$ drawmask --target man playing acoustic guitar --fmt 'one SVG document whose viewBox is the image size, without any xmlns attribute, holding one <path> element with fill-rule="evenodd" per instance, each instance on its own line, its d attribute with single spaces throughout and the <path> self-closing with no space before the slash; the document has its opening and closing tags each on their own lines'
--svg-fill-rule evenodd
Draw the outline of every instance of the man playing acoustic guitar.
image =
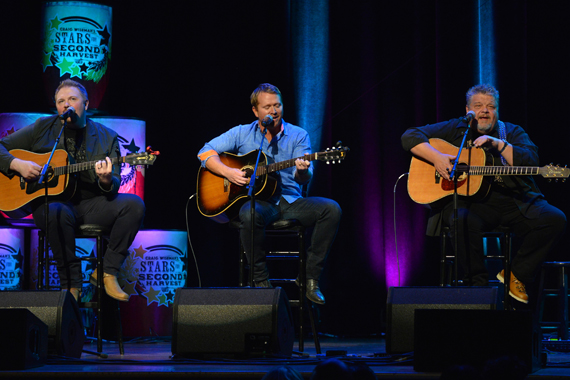
<svg viewBox="0 0 570 380">
<path fill-rule="evenodd" d="M 95 224 L 110 228 L 110 239 L 104 258 L 104 286 L 108 295 L 120 301 L 128 301 L 129 295 L 122 291 L 117 281 L 117 275 L 128 254 L 128 250 L 140 227 L 144 217 L 145 207 L 141 198 L 133 194 L 118 194 L 120 183 L 120 165 L 112 165 L 111 156 L 120 156 L 117 133 L 87 118 L 86 114 L 89 104 L 88 95 L 84 87 L 79 83 L 69 79 L 62 81 L 55 93 L 55 101 L 58 115 L 41 118 L 31 125 L 27 126 L 0 140 L 0 172 L 9 177 L 18 176 L 27 182 L 26 186 L 32 186 L 38 179 L 43 167 L 34 161 L 18 159 L 8 151 L 20 149 L 38 153 L 45 153 L 49 156 L 63 125 L 62 115 L 66 116 L 67 125 L 58 144 L 58 149 L 63 149 L 75 163 L 95 162 L 94 169 L 82 171 L 76 177 L 77 187 L 69 200 L 62 200 L 49 197 L 48 239 L 56 262 L 61 288 L 69 290 L 75 299 L 79 298 L 82 285 L 82 274 L 81 263 L 75 254 L 75 229 L 81 224 Z M 33 217 L 36 225 L 45 231 L 45 210 L 42 196 L 32 202 Z M 46 194 L 42 191 L 37 191 L 39 195 Z"/>
<path fill-rule="evenodd" d="M 268 277 L 265 255 L 263 250 L 264 230 L 267 225 L 281 219 L 298 219 L 303 226 L 314 227 L 311 244 L 307 252 L 307 285 L 306 296 L 311 301 L 323 305 L 325 301 L 318 284 L 326 257 L 331 247 L 337 231 L 341 215 L 341 209 L 335 201 L 319 197 L 302 198 L 301 185 L 310 182 L 313 169 L 310 160 L 296 159 L 294 165 L 278 171 L 278 182 L 276 191 L 267 199 L 256 198 L 255 206 L 254 251 L 253 278 L 255 287 L 272 287 Z M 198 154 L 202 167 L 228 180 L 235 185 L 244 186 L 250 183 L 245 171 L 227 166 L 220 160 L 219 153 L 226 152 L 243 155 L 259 148 L 263 140 L 262 152 L 275 162 L 290 160 L 310 153 L 311 147 L 308 133 L 303 129 L 283 121 L 283 107 L 281 93 L 275 86 L 265 83 L 255 89 L 250 98 L 254 115 L 257 119 L 253 123 L 237 126 L 205 144 Z M 248 201 L 239 209 L 240 227 L 240 235 L 249 261 L 252 248 L 250 202 Z"/>
<path fill-rule="evenodd" d="M 519 126 L 499 120 L 499 93 L 493 86 L 481 84 L 473 87 L 466 94 L 467 120 L 453 119 L 449 121 L 408 129 L 402 136 L 403 147 L 421 160 L 431 164 L 431 182 L 442 188 L 452 189 L 453 183 L 450 174 L 458 149 L 452 154 L 443 152 L 434 148 L 435 143 L 441 144 L 443 140 L 459 148 L 468 126 L 466 122 L 472 119 L 466 145 L 474 147 L 475 153 L 482 148 L 486 153 L 483 165 L 498 167 L 495 175 L 486 193 L 459 198 L 458 213 L 458 255 L 467 285 L 488 286 L 488 273 L 484 263 L 483 231 L 491 231 L 500 225 L 511 228 L 516 235 L 522 238 L 522 244 L 512 262 L 512 271 L 510 287 L 510 295 L 520 302 L 529 303 L 525 285 L 532 281 L 540 265 L 565 230 L 566 218 L 562 212 L 548 203 L 539 189 L 526 167 L 539 165 L 537 149 L 524 130 Z M 448 197 L 431 210 L 427 234 L 431 236 L 439 236 L 442 225 L 453 226 L 453 197 Z M 504 170 L 517 165 L 519 169 L 510 173 Z M 503 283 L 504 270 L 496 276 Z M 469 186 L 465 181 L 463 189 Z M 412 172 L 410 168 L 410 181 Z"/>
</svg>

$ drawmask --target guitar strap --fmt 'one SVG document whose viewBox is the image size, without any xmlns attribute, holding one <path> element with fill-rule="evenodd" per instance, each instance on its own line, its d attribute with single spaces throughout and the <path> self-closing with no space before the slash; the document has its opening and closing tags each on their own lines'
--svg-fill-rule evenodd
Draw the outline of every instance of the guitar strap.
<svg viewBox="0 0 570 380">
<path fill-rule="evenodd" d="M 499 135 L 500 139 L 506 142 L 506 128 L 504 122 L 503 122 L 499 120 L 498 122 L 499 126 Z M 508 164 L 507 162 L 501 154 L 501 161 L 504 166 L 508 166 Z"/>
<path fill-rule="evenodd" d="M 498 122 L 499 126 L 499 138 L 504 141 L 506 141 L 506 128 L 504 122 L 503 122 L 499 120 Z M 503 186 L 503 179 L 499 175 L 495 176 L 495 182 Z M 503 165 L 504 166 L 508 166 L 507 162 L 501 154 L 501 161 Z"/>
</svg>

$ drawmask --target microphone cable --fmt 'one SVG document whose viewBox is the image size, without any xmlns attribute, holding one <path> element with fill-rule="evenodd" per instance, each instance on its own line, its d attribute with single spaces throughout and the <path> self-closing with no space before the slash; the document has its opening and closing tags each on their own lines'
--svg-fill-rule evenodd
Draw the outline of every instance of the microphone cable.
<svg viewBox="0 0 570 380">
<path fill-rule="evenodd" d="M 188 217 L 188 209 L 190 200 L 196 196 L 196 193 L 194 193 L 188 199 L 185 212 L 186 220 L 187 239 L 193 256 L 196 269 L 196 272 L 198 280 L 198 287 L 201 288 L 202 286 L 201 282 L 201 278 L 199 268 L 197 261 L 196 255 L 191 242 L 190 235 Z"/>
<path fill-rule="evenodd" d="M 398 183 L 400 179 L 407 175 L 409 175 L 409 171 L 408 173 L 404 173 L 399 176 L 394 186 L 394 199 L 393 197 L 394 206 L 393 204 L 394 213 L 393 217 L 394 221 L 394 235 L 395 241 L 396 257 L 397 261 L 398 277 L 398 286 L 401 286 L 400 268 L 399 259 L 398 247 L 396 229 L 397 231 L 396 224 L 396 190 Z"/>
</svg>

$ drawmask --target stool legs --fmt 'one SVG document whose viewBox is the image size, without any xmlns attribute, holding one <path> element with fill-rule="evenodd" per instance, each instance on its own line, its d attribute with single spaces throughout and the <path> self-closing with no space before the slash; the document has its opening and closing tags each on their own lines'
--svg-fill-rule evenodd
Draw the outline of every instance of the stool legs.
<svg viewBox="0 0 570 380">
<path fill-rule="evenodd" d="M 568 273 L 566 268 L 570 267 L 570 263 L 566 262 L 547 262 L 542 265 L 539 284 L 539 289 L 536 308 L 536 314 L 538 318 L 539 325 L 543 328 L 551 328 L 556 327 L 558 339 L 563 340 L 568 340 L 570 335 L 569 330 L 568 288 Z M 556 321 L 552 322 L 543 321 L 545 299 L 549 296 L 556 296 L 557 302 Z M 546 272 L 549 268 L 558 270 L 556 279 L 557 283 L 555 289 L 545 289 L 545 284 Z"/>
<path fill-rule="evenodd" d="M 559 271 L 558 286 L 558 319 L 559 323 L 558 330 L 558 335 L 560 339 L 564 340 L 568 340 L 569 333 L 568 330 L 568 277 L 567 272 L 565 267 L 561 267 Z"/>
</svg>

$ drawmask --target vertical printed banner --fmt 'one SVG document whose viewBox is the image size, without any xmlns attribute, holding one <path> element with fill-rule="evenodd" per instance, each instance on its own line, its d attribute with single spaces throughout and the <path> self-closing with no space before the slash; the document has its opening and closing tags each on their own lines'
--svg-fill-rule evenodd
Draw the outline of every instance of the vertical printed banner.
<svg viewBox="0 0 570 380">
<path fill-rule="evenodd" d="M 129 324 L 123 324 L 124 335 L 128 337 L 153 335 L 162 336 L 171 336 L 172 320 L 172 308 L 176 289 L 185 286 L 187 274 L 187 264 L 188 250 L 186 231 L 151 230 L 143 230 L 138 233 L 129 251 L 129 255 L 124 263 L 119 276 L 119 282 L 125 292 L 131 295 L 129 302 L 120 306 L 123 319 L 130 320 Z"/>
<path fill-rule="evenodd" d="M 43 71 L 44 86 L 51 106 L 55 106 L 53 99 L 54 92 L 60 82 L 65 79 L 73 79 L 84 85 L 89 95 L 90 103 L 90 108 L 98 109 L 108 83 L 112 44 L 112 8 L 108 6 L 92 3 L 77 1 L 49 1 L 43 4 L 42 15 L 42 41 L 41 64 Z"/>
<path fill-rule="evenodd" d="M 25 233 L 24 229 L 8 228 L 0 228 L 0 291 L 22 290 L 23 266 L 24 254 L 24 243 Z"/>
<path fill-rule="evenodd" d="M 132 118 L 116 117 L 98 117 L 96 116 L 91 119 L 96 121 L 117 132 L 119 136 L 119 144 L 122 156 L 137 152 L 142 153 L 146 150 L 145 139 L 146 125 L 145 121 Z M 122 168 L 121 173 L 121 186 L 119 190 L 120 193 L 129 193 L 138 195 L 144 200 L 144 186 L 145 166 L 132 166 L 125 163 Z"/>
</svg>

